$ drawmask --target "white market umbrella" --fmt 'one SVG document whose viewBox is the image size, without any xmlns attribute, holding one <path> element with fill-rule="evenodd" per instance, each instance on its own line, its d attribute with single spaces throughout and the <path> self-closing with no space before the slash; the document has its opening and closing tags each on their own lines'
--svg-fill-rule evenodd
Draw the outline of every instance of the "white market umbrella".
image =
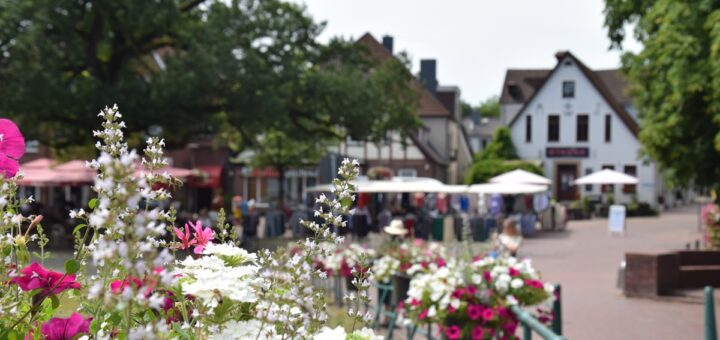
<svg viewBox="0 0 720 340">
<path fill-rule="evenodd" d="M 593 184 L 638 184 L 639 182 L 637 178 L 614 170 L 608 169 L 604 169 L 579 178 L 574 181 L 574 184 L 578 185 Z"/>
<path fill-rule="evenodd" d="M 543 185 L 516 183 L 488 183 L 484 184 L 479 184 L 471 185 L 468 192 L 483 194 L 527 194 L 543 192 L 547 191 L 547 186 Z"/>
<path fill-rule="evenodd" d="M 448 193 L 458 193 L 456 194 L 468 193 L 470 187 L 467 185 L 443 185 L 439 192 Z"/>
<path fill-rule="evenodd" d="M 517 183 L 530 184 L 549 185 L 551 184 L 551 180 L 542 176 L 520 169 L 516 169 L 491 178 L 489 182 L 494 183 Z"/>
</svg>

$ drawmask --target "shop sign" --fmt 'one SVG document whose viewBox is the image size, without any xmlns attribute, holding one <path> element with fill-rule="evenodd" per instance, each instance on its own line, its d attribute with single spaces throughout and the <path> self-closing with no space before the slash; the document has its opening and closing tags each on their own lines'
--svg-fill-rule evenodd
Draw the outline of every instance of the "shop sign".
<svg viewBox="0 0 720 340">
<path fill-rule="evenodd" d="M 585 147 L 547 147 L 546 150 L 546 158 L 585 158 L 589 157 L 589 148 Z"/>
</svg>

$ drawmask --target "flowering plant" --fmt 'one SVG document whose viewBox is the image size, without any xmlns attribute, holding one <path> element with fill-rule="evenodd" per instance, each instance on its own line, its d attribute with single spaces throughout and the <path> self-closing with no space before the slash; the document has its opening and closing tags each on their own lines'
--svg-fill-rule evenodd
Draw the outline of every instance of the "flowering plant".
<svg viewBox="0 0 720 340">
<path fill-rule="evenodd" d="M 704 206 L 701 211 L 702 218 L 705 223 L 706 228 L 705 233 L 705 242 L 709 248 L 714 249 L 720 249 L 720 208 L 716 205 L 711 203 Z"/>
<path fill-rule="evenodd" d="M 43 268 L 45 237 L 40 223 L 42 217 L 17 214 L 19 205 L 29 202 L 16 198 L 17 178 L 12 162 L 0 163 L 0 210 L 0 282 L 8 282 L 0 285 L 0 338 L 70 339 L 80 337 L 138 339 L 150 338 L 281 339 L 307 339 L 323 333 L 327 318 L 324 292 L 312 285 L 313 280 L 327 278 L 326 273 L 312 264 L 314 258 L 333 254 L 326 244 L 342 244 L 343 240 L 330 231 L 334 227 L 346 227 L 340 216 L 346 213 L 354 200 L 354 186 L 349 182 L 358 174 L 357 163 L 344 160 L 335 183 L 334 199 L 323 198 L 316 213 L 325 223 L 301 222 L 316 235 L 298 243 L 299 252 L 261 250 L 258 254 L 251 254 L 236 246 L 236 236 L 228 233 L 222 212 L 215 228 L 196 222 L 178 228 L 175 224 L 175 212 L 162 210 L 157 203 L 172 196 L 168 189 L 179 183 L 177 179 L 158 171 L 167 164 L 163 156 L 164 140 L 153 137 L 148 139 L 143 158 L 129 148 L 124 140 L 122 116 L 116 106 L 101 111 L 102 129 L 95 132 L 99 157 L 86 165 L 98 172 L 93 187 L 97 197 L 89 201 L 88 207 L 70 212 L 70 217 L 79 223 L 72 232 L 76 239 L 74 257 L 65 263 L 64 273 Z M 349 313 L 357 323 L 367 320 L 358 307 L 367 301 L 368 272 L 354 274 L 353 282 L 360 290 L 351 296 L 354 302 Z M 17 134 L 10 128 L 6 139 L 0 138 L 0 153 L 16 162 L 20 155 L 12 148 L 18 145 Z M 80 300 L 77 312 L 66 318 L 55 316 L 65 292 L 75 292 L 68 298 Z M 40 263 L 31 263 L 27 243 L 36 240 L 40 248 Z M 369 339 L 374 336 L 366 330 L 356 331 L 354 326 L 346 338 Z M 0 137 L 8 126 L 0 119 Z M 92 261 L 96 270 L 90 271 L 87 261 Z M 168 233 L 173 237 L 170 243 L 163 239 Z"/>
<path fill-rule="evenodd" d="M 447 251 L 442 244 L 435 242 L 429 242 L 418 239 L 404 242 L 397 247 L 388 249 L 384 256 L 375 261 L 373 280 L 377 282 L 387 282 L 393 274 L 401 273 L 410 276 L 423 272 L 430 272 L 446 266 Z"/>
<path fill-rule="evenodd" d="M 502 338 L 514 339 L 518 321 L 515 315 L 508 309 L 513 305 L 524 307 L 539 306 L 550 307 L 553 300 L 553 286 L 540 281 L 529 260 L 518 261 L 514 258 L 500 258 L 485 257 L 466 263 L 453 261 L 438 271 L 417 276 L 411 281 L 405 308 L 409 318 L 419 323 L 432 322 L 443 325 L 442 330 L 448 339 L 487 339 Z M 539 308 L 540 320 L 546 322 L 550 320 L 549 315 L 544 308 Z"/>
<path fill-rule="evenodd" d="M 336 250 L 334 254 L 326 259 L 325 263 L 327 268 L 344 277 L 353 277 L 355 272 L 361 271 L 365 272 L 369 269 L 368 260 L 376 256 L 375 250 L 366 246 L 352 243 Z"/>
</svg>

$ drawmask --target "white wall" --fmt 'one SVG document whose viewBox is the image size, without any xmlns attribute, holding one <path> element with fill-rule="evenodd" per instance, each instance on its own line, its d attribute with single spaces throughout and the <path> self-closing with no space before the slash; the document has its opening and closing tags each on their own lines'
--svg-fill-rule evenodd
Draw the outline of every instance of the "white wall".
<svg viewBox="0 0 720 340">
<path fill-rule="evenodd" d="M 656 173 L 654 164 L 644 164 L 638 159 L 639 143 L 637 139 L 574 63 L 570 66 L 562 65 L 552 75 L 525 109 L 515 121 L 511 127 L 513 141 L 521 158 L 532 160 L 542 160 L 546 176 L 555 182 L 555 167 L 557 163 L 568 162 L 579 162 L 578 176 L 582 176 L 588 168 L 594 171 L 600 170 L 603 165 L 613 165 L 616 170 L 623 172 L 624 165 L 636 165 L 640 183 L 637 188 L 637 200 L 657 204 L 657 182 L 661 180 Z M 546 147 L 589 147 L 589 158 L 545 158 Z M 587 142 L 576 142 L 576 114 L 589 114 L 589 137 Z M 556 142 L 548 142 L 548 117 L 552 114 L 558 114 L 560 118 L 560 140 Z M 562 98 L 562 81 L 575 80 L 575 98 Z M 607 143 L 604 138 L 605 115 L 611 113 L 612 128 L 611 142 Z M 615 202 L 629 202 L 632 194 L 623 194 L 621 186 L 615 186 Z M 526 115 L 532 115 L 532 142 L 526 143 L 526 137 Z M 581 195 L 592 194 L 600 194 L 600 185 L 594 185 L 592 191 L 587 192 L 584 186 L 577 189 Z"/>
</svg>

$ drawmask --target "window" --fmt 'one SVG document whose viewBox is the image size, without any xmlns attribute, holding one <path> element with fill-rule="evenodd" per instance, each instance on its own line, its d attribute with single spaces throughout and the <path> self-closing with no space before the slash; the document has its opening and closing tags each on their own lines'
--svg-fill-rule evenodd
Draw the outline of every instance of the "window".
<svg viewBox="0 0 720 340">
<path fill-rule="evenodd" d="M 576 138 L 578 142 L 588 142 L 588 130 L 589 116 L 586 114 L 581 114 L 576 116 Z"/>
<path fill-rule="evenodd" d="M 560 116 L 558 115 L 549 115 L 548 118 L 548 141 L 551 142 L 555 142 L 559 141 L 560 127 Z"/>
<path fill-rule="evenodd" d="M 350 146 L 360 146 L 362 145 L 362 141 L 360 139 L 356 139 L 351 135 L 350 134 L 347 138 L 347 145 Z"/>
<path fill-rule="evenodd" d="M 26 147 L 25 152 L 28 153 L 38 153 L 39 151 L 39 141 L 35 140 L 30 140 L 26 142 Z"/>
<path fill-rule="evenodd" d="M 399 169 L 398 172 L 398 176 L 405 177 L 417 177 L 417 170 L 415 169 Z"/>
<path fill-rule="evenodd" d="M 606 114 L 605 119 L 605 131 L 604 129 L 605 137 L 605 142 L 611 142 L 611 127 L 612 129 L 611 120 L 611 116 L 610 114 Z"/>
<path fill-rule="evenodd" d="M 486 148 L 488 143 L 488 139 L 482 139 L 481 143 L 482 145 L 482 149 L 485 149 Z"/>
<path fill-rule="evenodd" d="M 637 176 L 637 167 L 634 165 L 628 165 L 624 166 L 624 172 L 625 174 L 633 176 Z M 636 193 L 636 185 L 633 185 L 627 184 L 623 186 L 623 193 L 633 194 Z"/>
<path fill-rule="evenodd" d="M 479 152 L 481 149 L 480 137 L 471 137 L 470 142 L 471 142 L 471 146 L 473 150 L 473 152 Z"/>
<path fill-rule="evenodd" d="M 585 185 L 585 191 L 588 192 L 592 192 L 593 190 L 593 186 L 594 185 L 589 184 Z M 592 173 L 592 168 L 586 168 L 585 171 L 585 175 L 588 175 Z"/>
<path fill-rule="evenodd" d="M 610 185 L 604 184 L 605 185 L 601 185 L 601 192 L 606 193 L 614 193 L 614 185 Z M 603 164 L 602 169 L 607 169 L 614 170 L 614 166 L 612 165 L 604 165 Z"/>
<path fill-rule="evenodd" d="M 528 143 L 532 141 L 532 116 L 528 115 L 527 117 L 526 115 L 526 129 L 525 133 L 526 137 L 526 142 L 528 142 Z"/>
<path fill-rule="evenodd" d="M 562 92 L 563 98 L 574 98 L 575 90 L 575 85 L 574 81 L 563 81 L 562 86 Z"/>
</svg>

